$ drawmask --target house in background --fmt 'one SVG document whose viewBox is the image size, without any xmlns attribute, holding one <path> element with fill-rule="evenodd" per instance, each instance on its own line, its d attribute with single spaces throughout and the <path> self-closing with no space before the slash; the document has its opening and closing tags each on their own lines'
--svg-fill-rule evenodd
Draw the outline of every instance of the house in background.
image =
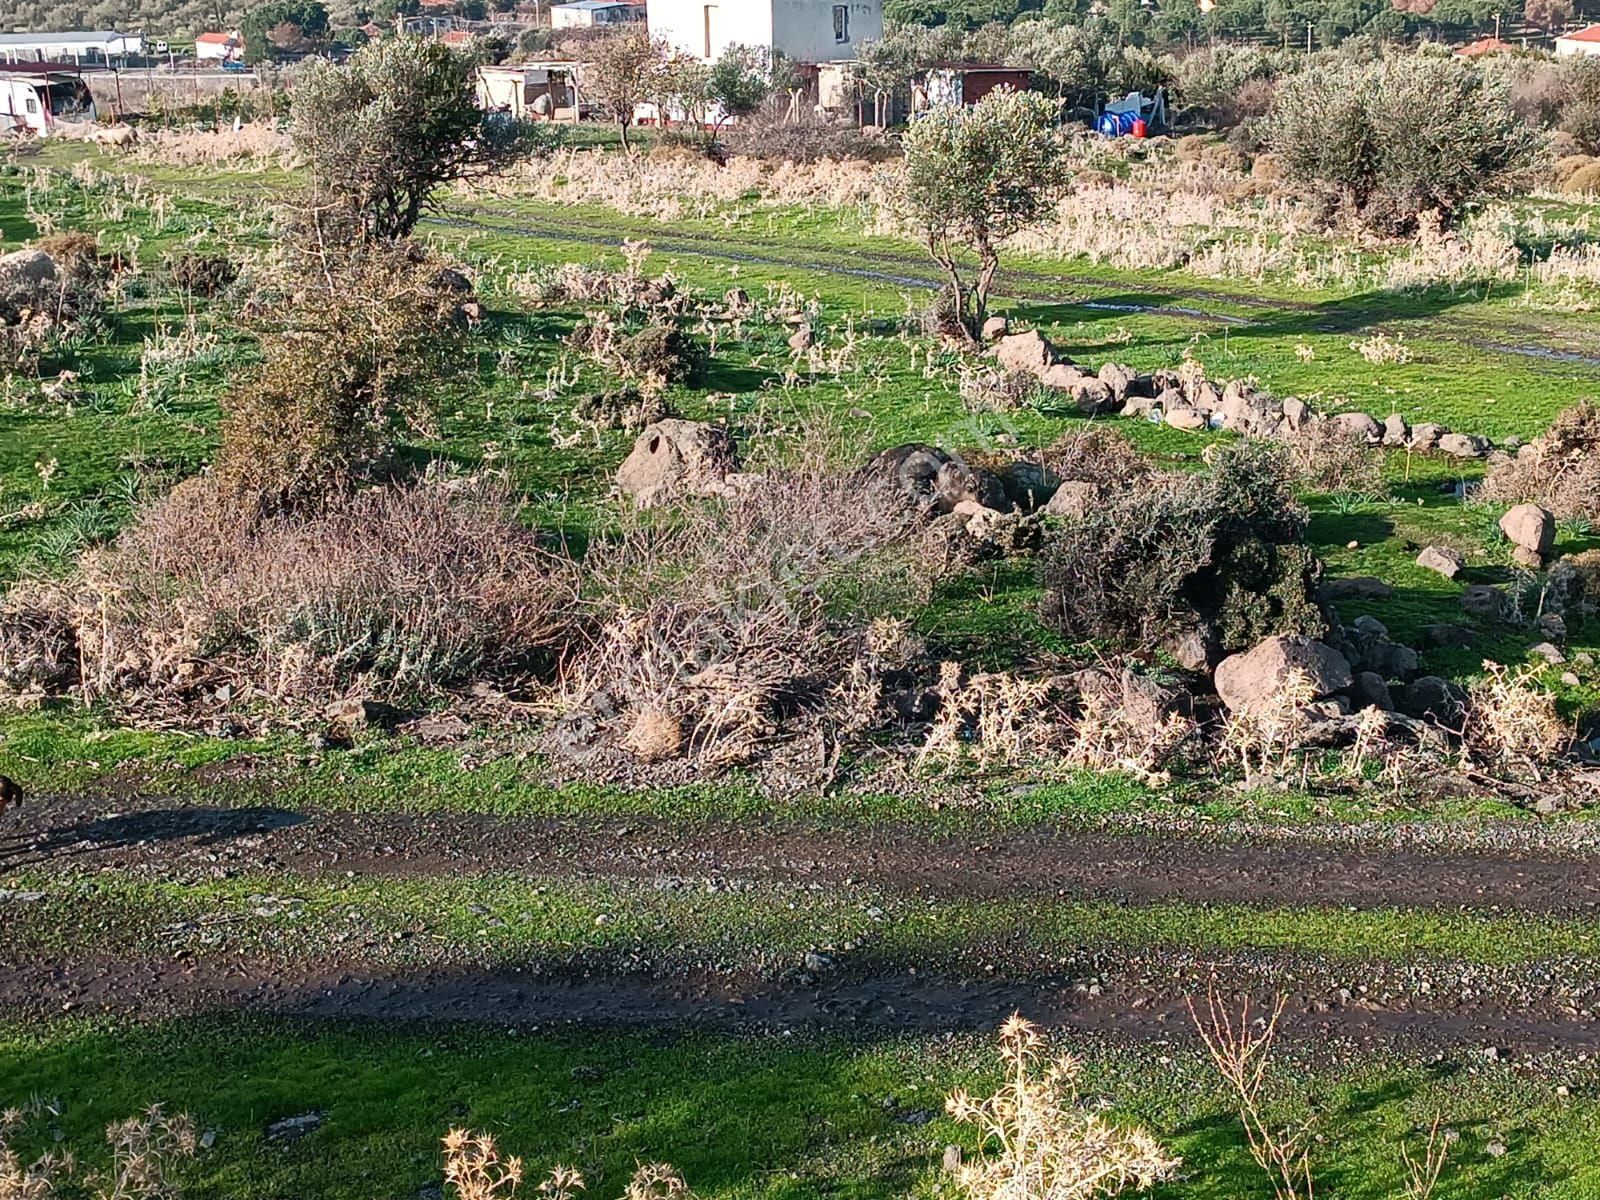
<svg viewBox="0 0 1600 1200">
<path fill-rule="evenodd" d="M 795 62 L 808 65 L 856 59 L 863 44 L 883 38 L 883 0 L 712 0 L 648 0 L 648 19 L 652 33 L 684 53 L 712 61 L 734 44 L 774 51 Z"/>
<path fill-rule="evenodd" d="M 602 27 L 639 21 L 645 18 L 645 6 L 641 3 L 628 3 L 623 0 L 573 0 L 568 3 L 557 3 L 550 7 L 551 28 L 556 29 L 578 29 Z"/>
<path fill-rule="evenodd" d="M 209 62 L 216 63 L 236 61 L 243 57 L 243 39 L 239 33 L 206 32 L 198 35 L 196 39 L 195 57 L 198 62 L 205 63 Z"/>
<path fill-rule="evenodd" d="M 1554 43 L 1554 53 L 1559 56 L 1592 55 L 1600 55 L 1600 23 L 1557 36 Z"/>
</svg>

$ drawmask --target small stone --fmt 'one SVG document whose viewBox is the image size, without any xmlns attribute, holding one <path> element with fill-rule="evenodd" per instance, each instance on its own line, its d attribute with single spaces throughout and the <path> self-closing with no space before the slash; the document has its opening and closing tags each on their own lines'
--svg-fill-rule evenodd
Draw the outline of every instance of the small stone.
<svg viewBox="0 0 1600 1200">
<path fill-rule="evenodd" d="M 1454 579 L 1464 566 L 1464 558 L 1460 553 L 1447 547 L 1427 546 L 1418 556 L 1415 563 L 1420 567 L 1434 571 L 1449 579 Z"/>
<path fill-rule="evenodd" d="M 959 1170 L 962 1164 L 963 1155 L 961 1146 L 952 1144 L 944 1147 L 942 1162 L 942 1169 L 947 1173 L 953 1173 Z"/>
<path fill-rule="evenodd" d="M 1552 643 L 1547 641 L 1537 643 L 1529 648 L 1529 654 L 1542 659 L 1552 665 L 1558 665 L 1565 662 L 1565 658 L 1561 651 Z"/>
<path fill-rule="evenodd" d="M 1560 682 L 1567 687 L 1575 688 L 1581 685 L 1581 681 L 1577 675 L 1570 671 L 1566 671 L 1560 677 Z"/>
</svg>

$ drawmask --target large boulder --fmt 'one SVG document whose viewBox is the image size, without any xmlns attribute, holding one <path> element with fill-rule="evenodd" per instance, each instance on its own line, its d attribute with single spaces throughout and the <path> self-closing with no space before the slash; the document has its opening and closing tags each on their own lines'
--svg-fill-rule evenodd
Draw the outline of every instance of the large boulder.
<svg viewBox="0 0 1600 1200">
<path fill-rule="evenodd" d="M 57 265 L 51 255 L 40 249 L 30 248 L 14 251 L 0 256 L 0 285 L 19 285 L 36 287 L 56 281 L 58 275 Z"/>
<path fill-rule="evenodd" d="M 1274 636 L 1266 639 L 1248 651 L 1230 656 L 1218 665 L 1214 678 L 1216 692 L 1230 711 L 1237 711 L 1271 701 L 1282 693 L 1294 674 L 1304 675 L 1314 700 L 1347 691 L 1353 684 L 1353 674 L 1349 662 L 1335 649 L 1308 637 Z"/>
<path fill-rule="evenodd" d="M 1489 440 L 1478 435 L 1455 433 L 1444 433 L 1438 438 L 1437 447 L 1440 452 L 1458 458 L 1482 458 L 1492 449 Z"/>
<path fill-rule="evenodd" d="M 1526 503 L 1514 506 L 1500 519 L 1499 527 L 1508 540 L 1516 547 L 1538 556 L 1546 555 L 1553 549 L 1556 533 L 1555 517 L 1547 510 L 1535 504 Z"/>
<path fill-rule="evenodd" d="M 1102 503 L 1101 490 L 1098 485 L 1089 482 L 1069 480 L 1061 483 L 1041 510 L 1045 515 L 1073 520 L 1082 519 Z"/>
<path fill-rule="evenodd" d="M 686 495 L 710 495 L 721 490 L 728 476 L 738 468 L 732 437 L 724 426 L 669 418 L 646 427 L 639 436 L 630 454 L 617 470 L 617 487 L 643 509 Z"/>
<path fill-rule="evenodd" d="M 938 492 L 938 478 L 940 470 L 951 459 L 944 451 L 924 443 L 906 443 L 883 450 L 871 460 L 865 472 L 869 482 L 886 485 L 902 492 L 915 502 L 931 504 L 936 500 Z"/>
<path fill-rule="evenodd" d="M 1377 442 L 1381 437 L 1384 429 L 1373 417 L 1363 412 L 1342 412 L 1330 416 L 1330 424 L 1342 437 L 1365 442 Z"/>
<path fill-rule="evenodd" d="M 1011 508 L 1011 502 L 1000 479 L 988 470 L 973 467 L 952 459 L 941 465 L 935 479 L 935 503 L 941 512 L 952 512 L 963 502 L 970 502 L 987 509 L 1001 511 Z"/>
<path fill-rule="evenodd" d="M 1049 342 L 1036 330 L 1023 333 L 1009 334 L 998 339 L 995 344 L 994 355 L 1002 370 L 1025 373 L 1041 379 L 1045 372 L 1056 360 L 1054 351 Z"/>
</svg>

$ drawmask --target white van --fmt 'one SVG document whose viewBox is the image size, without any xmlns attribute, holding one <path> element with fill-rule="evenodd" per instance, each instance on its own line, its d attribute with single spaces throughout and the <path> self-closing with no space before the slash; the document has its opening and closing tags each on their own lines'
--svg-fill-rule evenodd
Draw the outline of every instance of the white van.
<svg viewBox="0 0 1600 1200">
<path fill-rule="evenodd" d="M 7 70 L 0 69 L 0 130 L 15 132 L 28 131 L 41 138 L 59 132 L 62 125 L 90 125 L 96 120 L 96 108 L 90 89 L 81 76 L 71 72 L 42 70 L 22 71 L 14 68 Z"/>
</svg>

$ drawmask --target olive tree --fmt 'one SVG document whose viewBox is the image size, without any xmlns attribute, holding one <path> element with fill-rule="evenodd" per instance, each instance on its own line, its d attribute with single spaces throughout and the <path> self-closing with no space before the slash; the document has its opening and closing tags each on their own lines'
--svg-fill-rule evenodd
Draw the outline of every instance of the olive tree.
<svg viewBox="0 0 1600 1200">
<path fill-rule="evenodd" d="M 1269 110 L 1270 141 L 1288 178 L 1321 195 L 1331 206 L 1386 234 L 1404 234 L 1416 229 L 1423 214 L 1432 211 L 1445 223 L 1453 222 L 1472 201 L 1507 190 L 1536 158 L 1538 135 L 1513 112 L 1504 81 L 1452 56 L 1418 51 L 1390 56 L 1374 63 L 1349 63 L 1297 74 L 1280 84 Z"/>
<path fill-rule="evenodd" d="M 664 40 L 653 38 L 643 22 L 624 25 L 592 42 L 586 52 L 590 67 L 585 76 L 588 93 L 617 123 L 624 152 L 633 154 L 628 132 L 636 107 L 653 97 L 657 82 L 670 56 L 670 48 Z"/>
<path fill-rule="evenodd" d="M 897 207 L 903 219 L 917 231 L 948 278 L 952 312 L 963 334 L 972 341 L 982 326 L 999 265 L 998 250 L 1008 238 L 1044 218 L 1065 185 L 1065 146 L 1055 126 L 1053 102 L 1039 95 L 1000 88 L 969 108 L 938 106 L 917 120 L 906 133 Z M 964 276 L 963 251 L 977 256 L 977 274 L 970 284 Z"/>
<path fill-rule="evenodd" d="M 355 216 L 370 235 L 391 240 L 411 233 L 433 191 L 442 184 L 499 170 L 519 159 L 549 150 L 555 136 L 543 127 L 481 110 L 476 103 L 474 62 L 438 43 L 411 36 L 371 42 L 342 67 L 320 61 L 310 65 L 293 92 L 291 136 L 309 165 L 314 203 L 320 208 L 336 208 Z"/>
</svg>

